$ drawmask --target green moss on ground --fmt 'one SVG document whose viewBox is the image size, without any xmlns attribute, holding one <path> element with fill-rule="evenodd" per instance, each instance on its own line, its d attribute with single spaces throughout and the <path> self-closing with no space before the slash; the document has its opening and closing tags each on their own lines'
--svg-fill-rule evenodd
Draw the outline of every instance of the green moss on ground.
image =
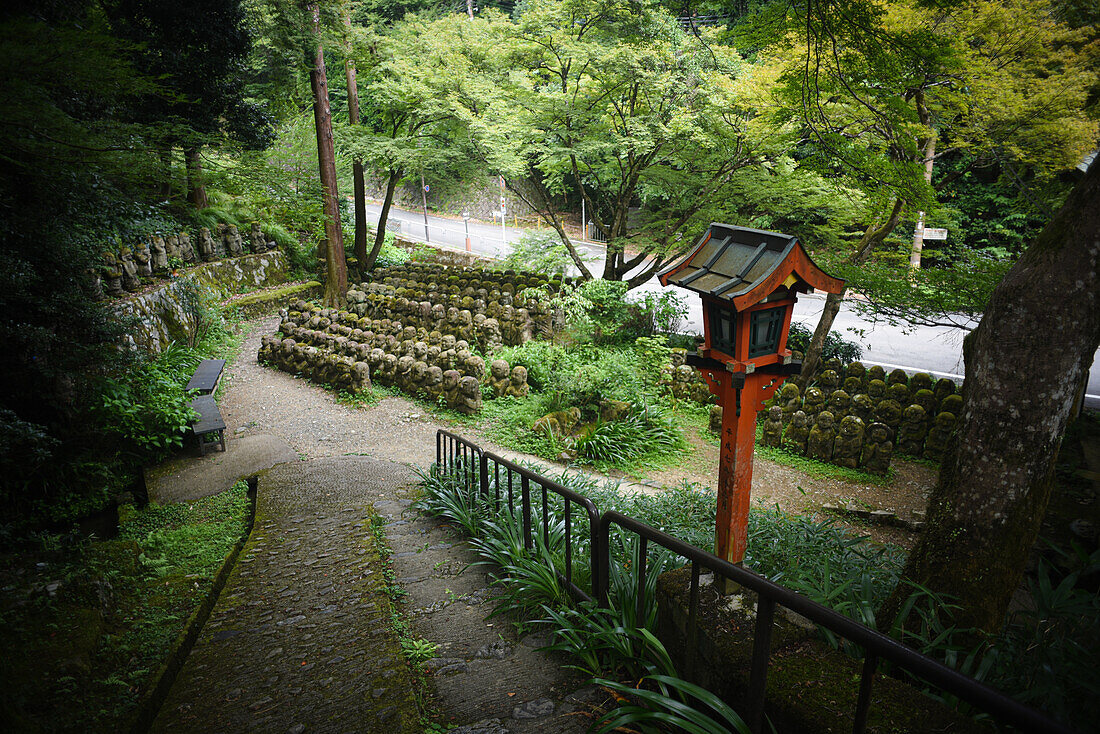
<svg viewBox="0 0 1100 734">
<path fill-rule="evenodd" d="M 120 513 L 119 538 L 107 541 L 84 541 L 64 547 L 39 548 L 0 555 L 0 635 L 5 641 L 5 662 L 0 678 L 5 694 L 0 713 L 0 723 L 6 731 L 125 731 L 183 630 L 193 610 L 205 600 L 226 557 L 247 533 L 251 508 L 246 484 L 241 482 L 228 492 L 188 503 L 129 508 Z"/>
</svg>

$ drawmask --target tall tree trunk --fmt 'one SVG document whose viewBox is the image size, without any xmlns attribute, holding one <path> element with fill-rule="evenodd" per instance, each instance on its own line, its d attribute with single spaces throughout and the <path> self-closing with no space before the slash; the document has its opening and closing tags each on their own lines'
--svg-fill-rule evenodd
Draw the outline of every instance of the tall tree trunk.
<svg viewBox="0 0 1100 734">
<path fill-rule="evenodd" d="M 323 191 L 323 209 L 325 220 L 326 244 L 325 248 L 326 278 L 323 300 L 325 305 L 331 307 L 339 306 L 347 296 L 347 273 L 339 208 L 332 123 L 323 50 L 320 40 L 320 20 L 318 7 L 314 5 L 311 9 L 315 34 L 318 40 L 313 67 L 310 72 L 318 151 L 319 170 Z"/>
<path fill-rule="evenodd" d="M 926 528 L 909 557 L 902 577 L 955 599 L 961 606 L 956 623 L 995 632 L 1002 626 L 1012 593 L 1017 589 L 1049 499 L 1055 461 L 1077 389 L 1100 342 L 1100 165 L 1094 164 L 1067 201 L 994 291 L 980 324 L 964 341 L 965 380 L 960 421 L 929 503 Z M 878 616 L 885 622 L 896 616 L 909 587 L 897 587 Z"/>
<path fill-rule="evenodd" d="M 201 156 L 201 147 L 188 147 L 184 149 L 186 166 L 187 196 L 188 201 L 197 209 L 206 209 L 209 205 L 204 183 Z"/>
<path fill-rule="evenodd" d="M 821 316 L 803 358 L 802 371 L 795 381 L 803 392 L 820 362 L 826 338 L 839 311 L 844 296 L 843 292 L 839 294 L 828 294 Z M 875 222 L 868 226 L 857 249 L 848 259 L 851 264 L 858 265 L 865 263 L 877 248 L 897 225 L 905 206 L 905 199 L 897 198 L 885 223 L 880 226 Z"/>
<path fill-rule="evenodd" d="M 375 240 L 369 254 L 361 263 L 361 269 L 364 274 L 373 270 L 380 249 L 384 242 L 388 215 L 394 198 L 396 186 L 403 175 L 403 170 L 398 169 L 389 171 L 385 196 L 381 209 L 377 227 Z"/>
<path fill-rule="evenodd" d="M 361 158 L 357 157 L 353 159 L 353 199 L 355 227 L 353 252 L 359 263 L 359 267 L 363 269 L 367 256 L 367 224 L 365 202 L 364 168 Z M 360 124 L 360 114 L 356 67 L 351 57 L 350 32 L 345 43 L 346 60 L 345 65 L 350 125 Z M 349 33 L 351 28 L 350 5 L 344 5 L 344 22 Z"/>
</svg>

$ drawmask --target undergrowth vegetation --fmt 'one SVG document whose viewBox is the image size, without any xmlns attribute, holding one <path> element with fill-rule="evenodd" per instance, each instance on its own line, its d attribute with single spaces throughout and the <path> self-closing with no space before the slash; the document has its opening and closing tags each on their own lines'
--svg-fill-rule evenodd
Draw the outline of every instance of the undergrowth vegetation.
<svg viewBox="0 0 1100 734">
<path fill-rule="evenodd" d="M 207 596 L 227 555 L 246 535 L 251 509 L 246 482 L 240 482 L 222 494 L 188 502 L 121 508 L 118 538 L 103 541 L 72 535 L 38 535 L 33 543 L 4 556 L 0 602 L 0 633 L 6 641 L 6 659 L 0 679 L 5 691 L 5 721 L 19 731 L 128 731 L 141 698 L 151 685 L 194 609 Z"/>
<path fill-rule="evenodd" d="M 824 520 L 786 514 L 777 508 L 753 507 L 750 514 L 746 567 L 860 622 L 883 630 L 921 651 L 1065 721 L 1095 720 L 1099 690 L 1095 641 L 1100 630 L 1100 604 L 1095 593 L 1079 588 L 1078 579 L 1100 572 L 1100 553 L 1078 553 L 1070 575 L 1059 577 L 1044 563 L 1031 585 L 1032 609 L 1011 615 L 1002 634 L 992 639 L 952 623 L 953 601 L 916 586 L 895 620 L 878 620 L 875 613 L 900 578 L 905 558 L 902 549 L 874 543 Z M 565 521 L 563 503 L 552 494 L 544 510 L 540 492 L 531 492 L 532 548 L 525 548 L 520 494 L 509 499 L 508 486 L 491 480 L 487 498 L 462 470 L 447 474 L 435 466 L 423 475 L 423 510 L 454 522 L 471 538 L 470 543 L 493 572 L 501 589 L 494 614 L 508 613 L 519 627 L 546 631 L 554 640 L 552 647 L 568 654 L 574 667 L 623 696 L 618 708 L 607 713 L 596 727 L 603 732 L 628 724 L 647 732 L 658 721 L 696 731 L 720 731 L 737 728 L 715 697 L 680 680 L 662 643 L 656 637 L 655 583 L 659 574 L 683 565 L 681 558 L 654 544 L 648 544 L 644 594 L 631 570 L 639 563 L 639 538 L 611 525 L 608 607 L 572 599 L 565 580 Z M 712 492 L 687 484 L 655 494 L 631 494 L 565 471 L 550 478 L 591 499 L 601 513 L 613 509 L 700 548 L 711 549 L 717 499 Z M 589 524 L 573 504 L 571 580 L 581 590 L 591 592 Z M 829 644 L 859 658 L 862 652 L 822 628 L 819 635 Z M 930 691 L 931 695 L 966 710 L 958 701 Z"/>
</svg>

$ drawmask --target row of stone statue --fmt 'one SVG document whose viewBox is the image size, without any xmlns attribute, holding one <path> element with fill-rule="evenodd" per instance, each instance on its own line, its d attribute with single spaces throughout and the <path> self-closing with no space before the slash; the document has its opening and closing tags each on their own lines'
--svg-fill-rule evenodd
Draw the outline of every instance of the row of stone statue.
<svg viewBox="0 0 1100 734">
<path fill-rule="evenodd" d="M 372 282 L 385 284 L 395 287 L 417 287 L 422 284 L 436 284 L 436 288 L 442 292 L 456 293 L 468 286 L 515 294 L 529 288 L 544 288 L 553 293 L 559 293 L 563 285 L 575 282 L 572 278 L 563 278 L 560 274 L 549 277 L 542 273 L 511 270 L 498 271 L 475 267 L 451 267 L 434 263 L 407 263 L 374 271 Z"/>
<path fill-rule="evenodd" d="M 354 339 L 359 342 L 365 341 L 364 334 L 385 339 L 392 337 L 393 341 L 428 342 L 433 340 L 438 344 L 446 333 L 456 340 L 460 339 L 470 344 L 476 344 L 482 353 L 491 354 L 502 344 L 502 333 L 500 324 L 495 319 L 487 318 L 481 314 L 471 315 L 469 311 L 452 308 L 447 310 L 440 319 L 435 318 L 435 312 L 431 312 L 432 318 L 421 322 L 415 315 L 404 320 L 359 316 L 354 312 L 325 309 L 310 310 L 312 306 L 299 301 L 287 315 L 294 323 L 325 331 L 331 323 L 333 334 Z M 378 344 L 388 351 L 396 352 L 396 344 Z"/>
<path fill-rule="evenodd" d="M 376 271 L 375 281 L 361 284 L 348 292 L 349 309 L 361 315 L 381 316 L 408 322 L 415 321 L 429 328 L 439 328 L 439 323 L 429 326 L 428 320 L 440 320 L 441 314 L 429 315 L 428 310 L 444 311 L 452 307 L 497 319 L 501 325 L 505 344 L 516 346 L 534 337 L 550 335 L 563 321 L 563 314 L 554 297 L 539 298 L 517 295 L 512 284 L 495 282 L 490 278 L 492 271 L 462 269 L 463 276 L 434 274 L 425 275 L 423 280 L 385 275 L 392 269 Z M 537 281 L 519 280 L 520 284 Z M 484 273 L 486 278 L 478 277 L 477 273 Z"/>
<path fill-rule="evenodd" d="M 762 440 L 765 445 L 778 447 L 782 446 L 797 454 L 851 468 L 861 468 L 868 472 L 882 475 L 888 471 L 894 448 L 889 426 L 880 422 L 873 422 L 868 425 L 858 417 L 849 415 L 837 420 L 830 411 L 822 411 L 812 419 L 803 410 L 796 411 L 789 423 L 784 426 L 782 410 L 779 406 L 772 406 L 768 411 L 764 422 Z"/>
<path fill-rule="evenodd" d="M 502 306 L 494 300 L 486 310 L 482 302 L 467 296 L 454 300 L 458 305 L 446 306 L 440 302 L 410 300 L 405 297 L 375 292 L 349 291 L 348 310 L 360 316 L 375 319 L 388 319 L 442 333 L 451 333 L 472 343 L 476 341 L 483 353 L 491 354 L 501 345 L 517 346 L 531 339 L 545 328 L 548 320 L 537 321 L 526 308 L 513 308 L 510 304 Z"/>
<path fill-rule="evenodd" d="M 472 413 L 481 409 L 480 385 L 483 377 L 497 398 L 506 394 L 523 398 L 528 392 L 526 368 L 519 366 L 512 368 L 503 360 L 493 360 L 488 376 L 483 359 L 470 351 L 468 342 L 449 334 L 391 325 L 398 333 L 378 333 L 360 328 L 352 315 L 329 309 L 314 309 L 300 301 L 280 325 L 281 339 L 274 335 L 263 338 L 259 359 L 273 363 L 286 371 L 299 374 L 349 390 L 362 389 L 373 381 L 436 401 L 442 401 L 461 412 Z M 366 384 L 360 377 L 366 373 Z M 410 337 L 399 340 L 398 335 Z"/>
<path fill-rule="evenodd" d="M 259 224 L 254 222 L 247 242 L 235 225 L 218 224 L 214 233 L 207 227 L 201 228 L 197 241 L 194 245 L 187 231 L 163 236 L 158 232 L 132 249 L 125 246 L 117 253 L 110 250 L 104 252 L 102 266 L 93 279 L 93 291 L 98 298 L 105 292 L 108 296 L 117 297 L 139 290 L 142 278 L 169 274 L 171 260 L 177 259 L 185 264 L 190 264 L 267 251 L 276 247 L 275 242 L 266 240 Z"/>
</svg>

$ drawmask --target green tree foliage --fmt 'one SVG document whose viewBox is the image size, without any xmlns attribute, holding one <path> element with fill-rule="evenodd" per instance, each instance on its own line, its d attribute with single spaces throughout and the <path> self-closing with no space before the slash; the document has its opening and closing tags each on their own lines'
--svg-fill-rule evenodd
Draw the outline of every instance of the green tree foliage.
<svg viewBox="0 0 1100 734">
<path fill-rule="evenodd" d="M 245 61 L 252 45 L 241 0 L 184 0 L 166 3 L 155 0 L 103 0 L 102 5 L 113 35 L 132 42 L 135 65 L 162 84 L 165 93 L 138 99 L 134 115 L 161 130 L 156 142 L 165 163 L 170 162 L 174 146 L 183 148 L 187 167 L 188 198 L 198 209 L 207 206 L 201 156 L 202 147 L 229 137 L 252 148 L 265 148 L 272 140 L 273 119 L 261 105 L 245 98 L 243 88 Z"/>
<path fill-rule="evenodd" d="M 500 61 L 484 68 L 483 95 L 463 102 L 462 116 L 471 127 L 487 165 L 513 179 L 529 177 L 535 192 L 511 184 L 512 192 L 529 203 L 558 233 L 585 278 L 593 276 L 575 250 L 556 211 L 567 194 L 584 198 L 587 215 L 608 238 L 608 257 L 601 277 L 608 280 L 628 279 L 632 287 L 645 281 L 672 256 L 679 253 L 706 223 L 705 209 L 725 196 L 735 172 L 759 161 L 771 130 L 755 130 L 749 123 L 753 111 L 741 100 L 741 87 L 750 81 L 749 66 L 733 49 L 683 33 L 675 19 L 654 3 L 537 1 L 524 6 L 515 23 L 490 22 L 491 41 Z M 470 48 L 472 64 L 487 50 Z"/>
<path fill-rule="evenodd" d="M 464 85 L 467 66 L 456 49 L 471 26 L 462 16 L 447 16 L 435 21 L 414 17 L 381 33 L 354 27 L 350 33 L 359 80 L 361 107 L 361 123 L 340 129 L 339 140 L 342 153 L 361 160 L 386 181 L 386 190 L 374 243 L 363 267 L 371 270 L 383 241 L 386 220 L 398 184 L 408 176 L 418 176 L 428 172 L 432 176 L 462 176 L 471 158 L 464 127 L 455 116 L 452 101 Z"/>
<path fill-rule="evenodd" d="M 148 101 L 180 101 L 165 77 L 153 78 L 137 68 L 138 47 L 117 35 L 103 4 L 92 0 L 44 4 L 8 5 L 0 15 L 0 70 L 5 81 L 5 103 L 0 111 L 0 303 L 3 312 L 7 345 L 0 396 L 5 425 L 0 470 L 0 500 L 9 522 L 24 522 L 30 512 L 46 511 L 57 520 L 93 510 L 126 481 L 118 469 L 134 457 L 123 457 L 108 430 L 112 419 L 101 417 L 106 377 L 122 380 L 134 356 L 117 346 L 124 328 L 95 297 L 92 284 L 104 250 L 131 245 L 154 230 L 179 226 L 155 197 L 165 172 L 159 154 L 166 127 L 140 109 Z"/>
</svg>

